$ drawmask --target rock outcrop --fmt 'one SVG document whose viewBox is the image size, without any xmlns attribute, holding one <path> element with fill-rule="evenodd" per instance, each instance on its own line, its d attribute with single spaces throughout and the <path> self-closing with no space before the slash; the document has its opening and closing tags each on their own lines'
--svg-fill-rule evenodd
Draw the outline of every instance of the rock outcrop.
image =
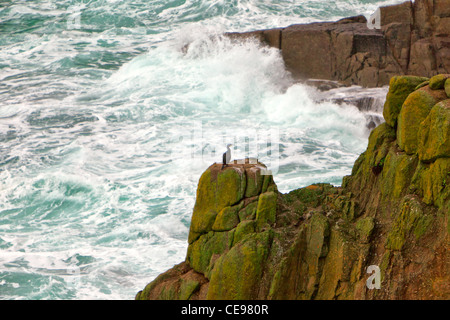
<svg viewBox="0 0 450 320">
<path fill-rule="evenodd" d="M 392 76 L 412 74 L 427 77 L 442 73 L 450 73 L 450 0 L 417 0 L 413 3 L 408 1 L 398 5 L 380 7 L 380 29 L 368 29 L 365 16 L 348 18 L 335 22 L 329 22 L 293 25 L 284 28 L 227 34 L 230 38 L 238 40 L 256 38 L 262 43 L 280 49 L 287 69 L 298 79 L 323 79 L 339 81 L 347 85 L 355 84 L 367 87 L 387 86 Z"/>
<path fill-rule="evenodd" d="M 262 163 L 232 164 L 221 171 L 221 165 L 213 164 L 200 177 L 189 236 L 189 245 L 185 261 L 159 276 L 137 294 L 136 299 L 450 299 L 450 258 L 449 254 L 450 210 L 450 96 L 445 92 L 450 76 L 443 74 L 427 79 L 409 76 L 392 77 L 385 105 L 388 120 L 371 131 L 366 151 L 355 161 L 351 175 L 344 177 L 340 187 L 324 184 L 316 184 L 284 194 L 278 192 L 275 183 Z M 380 288 L 370 286 L 372 270 L 379 270 Z"/>
</svg>

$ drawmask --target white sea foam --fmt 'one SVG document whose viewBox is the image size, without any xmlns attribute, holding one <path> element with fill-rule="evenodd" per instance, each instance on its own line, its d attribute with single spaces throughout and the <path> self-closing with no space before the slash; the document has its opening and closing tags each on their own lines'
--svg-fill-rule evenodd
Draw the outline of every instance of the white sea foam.
<svg viewBox="0 0 450 320">
<path fill-rule="evenodd" d="M 97 1 L 74 8 L 72 1 L 49 2 L 31 1 L 2 8 L 0 16 L 12 29 L 9 37 L 0 36 L 0 218 L 0 290 L 2 299 L 130 299 L 152 279 L 185 258 L 189 226 L 198 180 L 202 172 L 214 162 L 220 162 L 225 145 L 233 142 L 233 159 L 253 157 L 268 165 L 280 190 L 285 192 L 316 182 L 339 184 L 343 176 L 349 173 L 353 162 L 367 144 L 366 115 L 347 103 L 338 105 L 307 86 L 294 83 L 285 69 L 279 52 L 250 41 L 237 44 L 222 36 L 223 31 L 245 31 L 322 20 L 330 20 L 356 14 L 370 15 L 379 4 L 398 3 L 402 1 L 280 1 L 157 1 L 147 2 Z M 76 9 L 81 15 L 81 26 L 68 26 L 67 20 Z M 333 97 L 348 96 L 347 88 L 329 91 Z M 31 17 L 37 21 L 33 26 L 27 24 Z"/>
</svg>

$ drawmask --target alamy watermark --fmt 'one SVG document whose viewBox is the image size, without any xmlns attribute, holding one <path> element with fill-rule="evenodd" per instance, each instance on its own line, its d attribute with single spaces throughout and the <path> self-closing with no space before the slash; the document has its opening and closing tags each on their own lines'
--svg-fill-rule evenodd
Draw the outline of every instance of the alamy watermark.
<svg viewBox="0 0 450 320">
<path fill-rule="evenodd" d="M 366 287 L 371 290 L 374 289 L 380 289 L 381 287 L 381 273 L 380 268 L 376 265 L 370 265 L 367 269 L 367 274 L 371 274 L 367 280 L 366 283 Z"/>
<path fill-rule="evenodd" d="M 65 280 L 67 288 L 72 289 L 78 289 L 80 283 L 81 275 L 80 268 L 78 267 L 70 267 L 66 269 L 66 280 Z"/>
<path fill-rule="evenodd" d="M 268 175 L 277 173 L 280 165 L 280 131 L 278 127 L 274 127 L 262 129 L 248 127 L 246 128 L 226 128 L 222 130 L 210 127 L 211 125 L 204 125 L 202 121 L 193 121 L 188 127 L 181 130 L 177 129 L 172 135 L 170 143 L 170 159 L 176 159 L 189 157 L 206 165 L 210 165 L 213 162 L 221 163 L 223 154 L 226 150 L 226 145 L 231 144 L 231 163 L 240 164 L 248 163 L 253 164 L 262 163 L 269 169 L 260 173 Z"/>
<path fill-rule="evenodd" d="M 379 7 L 370 17 L 367 22 L 367 27 L 370 29 L 380 29 L 381 27 L 381 11 Z"/>
<path fill-rule="evenodd" d="M 74 29 L 81 29 L 81 12 L 82 6 L 80 5 L 73 5 L 67 9 L 69 14 L 67 18 L 67 29 L 71 30 Z"/>
</svg>

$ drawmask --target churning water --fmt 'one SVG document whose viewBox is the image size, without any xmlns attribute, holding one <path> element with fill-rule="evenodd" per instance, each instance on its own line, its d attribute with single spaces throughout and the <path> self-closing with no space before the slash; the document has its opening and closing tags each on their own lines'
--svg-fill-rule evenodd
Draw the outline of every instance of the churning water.
<svg viewBox="0 0 450 320">
<path fill-rule="evenodd" d="M 187 246 L 187 235 L 199 177 L 208 166 L 219 161 L 227 143 L 233 143 L 233 158 L 256 157 L 271 168 L 280 191 L 285 192 L 316 182 L 327 182 L 339 185 L 344 175 L 349 174 L 354 161 L 367 145 L 366 115 L 350 104 L 337 105 L 312 88 L 294 82 L 285 70 L 279 51 L 250 42 L 234 44 L 221 35 L 226 31 L 245 31 L 318 21 L 333 20 L 359 14 L 370 15 L 378 6 L 402 1 L 354 0 L 232 0 L 181 0 L 129 1 L 107 0 L 21 1 L 0 1 L 0 299 L 130 299 L 156 276 L 184 259 Z"/>
</svg>

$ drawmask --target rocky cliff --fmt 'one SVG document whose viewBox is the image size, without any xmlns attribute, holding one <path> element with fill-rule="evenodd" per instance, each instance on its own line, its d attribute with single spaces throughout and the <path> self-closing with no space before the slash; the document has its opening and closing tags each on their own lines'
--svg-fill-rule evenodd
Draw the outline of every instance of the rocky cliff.
<svg viewBox="0 0 450 320">
<path fill-rule="evenodd" d="M 450 75 L 441 74 L 430 78 L 403 76 L 392 77 L 384 108 L 385 122 L 371 132 L 366 150 L 355 162 L 351 175 L 344 177 L 340 187 L 319 183 L 284 194 L 279 193 L 271 175 L 261 163 L 232 164 L 222 170 L 221 165 L 213 164 L 200 176 L 190 229 L 186 259 L 155 279 L 136 295 L 136 299 L 450 299 L 450 258 L 449 254 L 450 206 Z M 377 275 L 380 281 L 377 287 Z"/>
<path fill-rule="evenodd" d="M 347 85 L 360 85 L 366 87 L 386 86 L 392 76 L 411 74 L 428 77 L 441 73 L 450 73 L 450 0 L 415 0 L 415 2 L 408 1 L 398 5 L 380 8 L 379 29 L 368 29 L 365 16 L 348 18 L 335 22 L 329 22 L 293 25 L 283 28 L 237 33 L 228 33 L 229 37 L 238 40 L 255 38 L 265 44 L 280 49 L 287 69 L 298 79 L 322 79 L 339 81 Z"/>
</svg>

